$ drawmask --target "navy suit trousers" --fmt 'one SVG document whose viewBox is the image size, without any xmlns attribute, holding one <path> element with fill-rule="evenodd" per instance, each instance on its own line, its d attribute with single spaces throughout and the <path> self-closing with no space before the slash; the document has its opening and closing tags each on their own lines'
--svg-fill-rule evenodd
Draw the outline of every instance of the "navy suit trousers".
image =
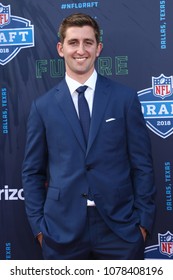
<svg viewBox="0 0 173 280">
<path fill-rule="evenodd" d="M 107 225 L 102 218 L 98 212 L 96 207 L 88 207 L 87 222 L 85 230 L 81 238 L 72 244 L 59 246 L 56 248 L 50 244 L 46 243 L 44 239 L 43 240 L 42 250 L 44 259 L 75 260 L 88 260 L 92 259 L 101 260 L 139 260 L 144 259 L 144 253 L 145 243 L 139 228 L 136 229 L 139 230 L 139 240 L 133 244 L 122 239 L 113 232 Z"/>
</svg>

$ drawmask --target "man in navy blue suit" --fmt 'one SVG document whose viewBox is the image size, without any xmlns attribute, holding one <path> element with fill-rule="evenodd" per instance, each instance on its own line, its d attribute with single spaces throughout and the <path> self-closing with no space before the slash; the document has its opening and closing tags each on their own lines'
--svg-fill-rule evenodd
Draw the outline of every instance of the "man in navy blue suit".
<svg viewBox="0 0 173 280">
<path fill-rule="evenodd" d="M 23 183 L 27 216 L 34 234 L 41 244 L 44 259 L 76 260 L 81 259 L 143 259 L 146 236 L 150 234 L 154 218 L 155 207 L 154 202 L 155 186 L 154 188 L 150 140 L 136 92 L 129 88 L 98 74 L 95 69 L 95 62 L 102 49 L 98 24 L 93 18 L 84 14 L 73 14 L 64 19 L 59 29 L 60 41 L 57 45 L 57 50 L 60 56 L 64 58 L 66 70 L 65 78 L 55 87 L 33 102 L 28 120 L 26 150 L 23 165 Z"/>
</svg>

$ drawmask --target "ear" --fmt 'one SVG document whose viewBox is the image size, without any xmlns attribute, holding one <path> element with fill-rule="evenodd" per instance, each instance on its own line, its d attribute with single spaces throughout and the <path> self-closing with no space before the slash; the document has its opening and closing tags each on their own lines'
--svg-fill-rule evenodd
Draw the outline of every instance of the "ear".
<svg viewBox="0 0 173 280">
<path fill-rule="evenodd" d="M 61 42 L 58 42 L 57 45 L 57 51 L 60 57 L 64 57 L 63 50 L 63 46 Z"/>
<path fill-rule="evenodd" d="M 97 56 L 98 57 L 99 56 L 101 52 L 103 47 L 102 43 L 99 43 L 97 49 L 96 57 Z"/>
</svg>

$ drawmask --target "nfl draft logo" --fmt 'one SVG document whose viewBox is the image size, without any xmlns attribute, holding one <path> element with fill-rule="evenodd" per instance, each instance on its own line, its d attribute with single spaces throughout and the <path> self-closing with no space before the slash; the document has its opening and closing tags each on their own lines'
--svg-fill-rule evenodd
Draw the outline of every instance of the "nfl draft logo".
<svg viewBox="0 0 173 280">
<path fill-rule="evenodd" d="M 161 254 L 166 255 L 169 257 L 173 256 L 173 234 L 172 234 L 168 231 L 164 234 L 158 234 L 159 248 Z"/>
<path fill-rule="evenodd" d="M 34 45 L 34 29 L 29 20 L 20 17 L 14 16 L 11 15 L 11 9 L 10 5 L 6 6 L 2 5 L 2 3 L 0 3 L 0 65 L 4 65 L 10 61 L 17 55 L 19 51 L 23 48 L 33 47 Z"/>
<path fill-rule="evenodd" d="M 164 139 L 171 135 L 173 132 L 173 101 L 172 97 L 173 93 L 173 76 L 166 77 L 163 73 L 158 77 L 152 77 L 152 87 L 142 90 L 138 92 L 138 96 L 141 103 L 142 110 L 146 123 L 147 127 L 153 132 L 159 136 Z"/>
<path fill-rule="evenodd" d="M 158 243 L 145 248 L 145 259 L 173 259 L 173 234 L 169 231 L 168 231 L 164 234 L 158 233 Z"/>
</svg>

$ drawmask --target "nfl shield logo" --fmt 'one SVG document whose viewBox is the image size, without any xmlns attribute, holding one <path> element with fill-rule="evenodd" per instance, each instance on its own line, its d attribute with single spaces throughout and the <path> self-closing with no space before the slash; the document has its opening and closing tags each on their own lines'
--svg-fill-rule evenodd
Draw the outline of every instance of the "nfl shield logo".
<svg viewBox="0 0 173 280">
<path fill-rule="evenodd" d="M 161 254 L 166 255 L 169 257 L 173 256 L 173 234 L 172 234 L 168 231 L 164 234 L 158 234 L 159 248 Z"/>
<path fill-rule="evenodd" d="M 10 23 L 10 5 L 7 6 L 3 6 L 0 2 L 0 27 L 2 27 Z"/>
<path fill-rule="evenodd" d="M 172 96 L 173 91 L 172 86 L 171 88 L 172 80 L 172 76 L 168 77 L 167 77 L 162 74 L 158 77 L 152 77 L 152 81 L 153 93 L 156 97 L 161 97 L 159 98 L 163 99 L 170 96 L 171 94 Z"/>
</svg>

